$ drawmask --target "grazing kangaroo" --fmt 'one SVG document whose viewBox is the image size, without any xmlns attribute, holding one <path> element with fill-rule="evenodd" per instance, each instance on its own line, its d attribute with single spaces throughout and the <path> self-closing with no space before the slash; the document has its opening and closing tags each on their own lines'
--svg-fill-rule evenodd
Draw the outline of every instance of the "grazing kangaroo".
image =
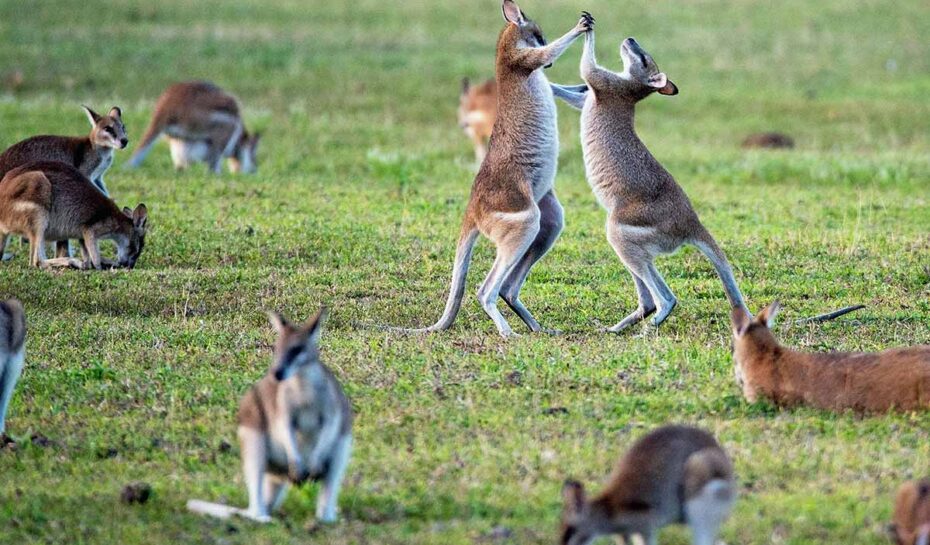
<svg viewBox="0 0 930 545">
<path fill-rule="evenodd" d="M 131 159 L 129 165 L 134 168 L 140 165 L 158 138 L 164 133 L 168 136 L 173 163 L 177 169 L 185 169 L 193 162 L 205 162 L 213 173 L 220 174 L 223 158 L 228 158 L 231 172 L 254 173 L 257 167 L 256 152 L 260 139 L 260 134 L 249 134 L 245 127 L 236 98 L 210 82 L 193 81 L 174 84 L 168 87 L 158 99 L 150 123 Z"/>
<path fill-rule="evenodd" d="M 902 484 L 897 493 L 895 502 L 893 523 L 889 526 L 889 533 L 897 545 L 930 545 L 930 479 L 925 478 L 917 481 L 909 481 Z"/>
<path fill-rule="evenodd" d="M 770 330 L 781 305 L 775 301 L 759 313 L 755 318 L 739 309 L 732 310 L 734 341 L 734 357 L 736 380 L 749 403 L 764 397 L 779 406 L 808 405 L 827 410 L 853 409 L 858 411 L 879 412 L 895 409 L 907 411 L 930 407 L 930 345 L 893 349 L 877 353 L 803 353 L 780 345 Z"/>
<path fill-rule="evenodd" d="M 498 84 L 498 116 L 495 123 L 488 153 L 474 181 L 458 241 L 450 291 L 443 315 L 436 324 L 427 328 L 407 331 L 428 332 L 448 329 L 453 323 L 461 304 L 470 257 L 478 234 L 483 234 L 494 242 L 498 251 L 493 266 L 478 291 L 478 300 L 503 337 L 515 334 L 496 306 L 499 295 L 533 332 L 544 330 L 519 299 L 519 292 L 531 268 L 553 245 L 563 227 L 562 208 L 553 191 L 559 149 L 556 110 L 552 89 L 542 69 L 552 64 L 576 38 L 593 26 L 593 19 L 585 12 L 573 29 L 551 44 L 547 44 L 538 25 L 529 19 L 512 0 L 504 0 L 502 6 L 506 25 L 499 37 L 496 58 L 496 80 Z"/>
<path fill-rule="evenodd" d="M 352 413 L 350 405 L 338 381 L 319 359 L 319 340 L 324 313 L 323 309 L 303 326 L 292 325 L 281 314 L 271 313 L 270 319 L 278 334 L 272 369 L 242 397 L 238 415 L 242 465 L 249 496 L 249 509 L 242 509 L 195 500 L 188 502 L 188 508 L 195 512 L 222 518 L 238 515 L 262 522 L 270 521 L 270 515 L 283 501 L 289 482 L 300 484 L 308 480 L 322 481 L 322 488 L 317 499 L 316 517 L 323 522 L 335 522 L 339 490 L 350 455 L 352 442 Z"/>
<path fill-rule="evenodd" d="M 459 125 L 474 144 L 476 162 L 480 165 L 487 153 L 487 143 L 490 138 L 497 114 L 497 82 L 492 79 L 478 85 L 471 85 L 469 78 L 464 78 L 462 82 L 462 88 L 459 99 L 458 118 Z"/>
<path fill-rule="evenodd" d="M 0 301 L 0 448 L 9 441 L 5 433 L 5 422 L 7 410 L 16 384 L 20 376 L 24 364 L 25 352 L 26 324 L 24 311 L 21 303 L 15 299 L 10 299 L 5 301 Z"/>
<path fill-rule="evenodd" d="M 703 430 L 681 426 L 664 426 L 639 439 L 619 461 L 603 490 L 591 500 L 587 499 L 583 485 L 575 481 L 566 481 L 562 489 L 563 503 L 560 545 L 587 545 L 600 536 L 613 535 L 622 537 L 624 545 L 630 545 L 633 536 L 639 536 L 649 545 L 657 543 L 658 530 L 667 525 L 677 523 L 689 525 L 694 545 L 713 545 L 720 526 L 728 517 L 736 498 L 736 486 L 731 462 L 713 436 Z"/>
<path fill-rule="evenodd" d="M 38 161 L 60 161 L 74 167 L 91 180 L 103 194 L 109 196 L 103 177 L 113 162 L 114 150 L 126 148 L 128 141 L 127 133 L 121 117 L 121 108 L 113 106 L 107 114 L 102 116 L 86 106 L 82 106 L 92 127 L 89 135 L 85 137 L 74 137 L 43 135 L 32 137 L 12 145 L 0 155 L 0 178 L 13 169 L 28 163 Z M 59 241 L 56 246 L 57 257 L 69 257 L 68 241 Z"/>
<path fill-rule="evenodd" d="M 144 247 L 147 224 L 147 210 L 145 204 L 139 204 L 135 210 L 119 209 L 114 202 L 99 191 L 89 179 L 72 166 L 58 161 L 30 163 L 12 170 L 0 182 L 0 255 L 2 255 L 9 233 L 24 235 L 30 240 L 31 265 L 39 267 L 64 266 L 101 269 L 105 263 L 100 256 L 98 243 L 102 238 L 116 241 L 119 267 L 133 268 Z M 45 242 L 80 238 L 84 262 L 66 256 L 48 260 L 45 256 Z"/>
<path fill-rule="evenodd" d="M 684 191 L 648 150 L 636 133 L 634 126 L 635 104 L 655 92 L 665 95 L 676 95 L 679 89 L 658 68 L 651 56 L 631 37 L 623 41 L 619 51 L 625 70 L 617 74 L 596 64 L 594 49 L 594 31 L 586 32 L 580 72 L 587 86 L 554 87 L 555 94 L 573 106 L 582 109 L 581 123 L 582 145 L 588 182 L 599 202 L 608 211 L 607 239 L 632 276 L 638 296 L 638 308 L 608 330 L 617 333 L 655 313 L 651 323 L 656 326 L 664 322 L 678 301 L 654 265 L 655 256 L 672 253 L 686 243 L 695 245 L 712 263 L 721 279 L 732 308 L 747 309 L 724 253 L 701 223 Z"/>
</svg>

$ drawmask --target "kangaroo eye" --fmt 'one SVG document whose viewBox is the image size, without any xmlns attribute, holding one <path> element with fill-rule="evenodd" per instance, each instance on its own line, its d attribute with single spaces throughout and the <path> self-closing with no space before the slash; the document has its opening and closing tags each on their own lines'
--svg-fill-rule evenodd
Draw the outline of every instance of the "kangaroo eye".
<svg viewBox="0 0 930 545">
<path fill-rule="evenodd" d="M 115 130 L 111 127 L 106 127 L 105 130 L 107 133 L 113 136 L 116 136 L 116 134 Z"/>
</svg>

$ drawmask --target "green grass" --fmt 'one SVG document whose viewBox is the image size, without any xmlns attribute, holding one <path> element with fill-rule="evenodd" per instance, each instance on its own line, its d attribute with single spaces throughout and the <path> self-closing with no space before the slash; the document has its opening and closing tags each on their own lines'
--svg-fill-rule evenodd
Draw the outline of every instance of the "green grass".
<svg viewBox="0 0 930 545">
<path fill-rule="evenodd" d="M 479 244 L 462 313 L 452 331 L 428 337 L 405 337 L 365 328 L 366 324 L 425 325 L 438 317 L 447 286 L 456 234 L 472 178 L 471 151 L 454 118 L 460 76 L 489 77 L 500 19 L 498 1 L 412 2 L 294 0 L 121 2 L 0 0 L 0 146 L 37 133 L 84 134 L 87 124 L 78 104 L 123 106 L 130 138 L 139 138 L 158 93 L 172 80 L 210 78 L 241 96 L 248 125 L 266 131 L 257 177 L 208 176 L 199 168 L 176 175 L 162 143 L 138 172 L 121 170 L 129 152 L 120 153 L 106 181 L 120 205 L 148 204 L 151 230 L 139 267 L 131 272 L 45 272 L 27 268 L 22 255 L 0 267 L 0 297 L 16 295 L 26 304 L 30 328 L 27 365 L 9 413 L 9 432 L 25 442 L 18 451 L 0 451 L 0 543 L 553 543 L 563 478 L 578 477 L 595 489 L 630 442 L 663 422 L 690 422 L 712 430 L 735 459 L 742 496 L 721 537 L 736 544 L 882 543 L 893 491 L 902 479 L 928 473 L 930 416 L 925 413 L 862 417 L 746 404 L 733 383 L 727 305 L 710 264 L 690 248 L 658 262 L 681 304 L 663 328 L 607 337 L 596 330 L 614 323 L 635 305 L 633 285 L 603 236 L 604 218 L 584 180 L 576 113 L 560 105 L 562 145 L 557 190 L 566 210 L 566 229 L 550 254 L 533 270 L 522 299 L 545 325 L 566 331 L 564 336 L 501 340 L 471 294 L 493 257 L 487 243 Z M 639 129 L 645 141 L 678 179 L 727 253 L 753 309 L 780 298 L 786 308 L 778 333 L 785 343 L 811 349 L 869 350 L 930 341 L 930 41 L 930 8 L 922 2 L 779 2 L 636 2 L 523 0 L 552 40 L 573 25 L 581 8 L 596 14 L 600 62 L 617 69 L 619 40 L 634 34 L 682 90 L 677 98 L 652 97 L 640 108 Z M 357 412 L 355 453 L 346 478 L 339 525 L 310 532 L 315 490 L 293 491 L 277 524 L 223 523 L 188 514 L 183 506 L 190 497 L 247 503 L 238 465 L 234 415 L 239 396 L 269 366 L 272 335 L 261 310 L 276 309 L 304 319 L 322 303 L 333 307 L 323 338 L 323 357 L 342 380 Z M 792 152 L 743 152 L 737 144 L 749 131 L 784 130 L 799 142 Z M 854 317 L 819 326 L 790 325 L 794 319 L 859 301 L 869 306 Z M 120 487 L 137 479 L 152 484 L 154 496 L 144 507 L 120 504 Z M 576 83 L 579 42 L 549 72 L 555 81 Z M 686 532 L 670 528 L 662 543 L 686 544 Z M 50 447 L 30 445 L 33 432 L 51 438 Z"/>
</svg>

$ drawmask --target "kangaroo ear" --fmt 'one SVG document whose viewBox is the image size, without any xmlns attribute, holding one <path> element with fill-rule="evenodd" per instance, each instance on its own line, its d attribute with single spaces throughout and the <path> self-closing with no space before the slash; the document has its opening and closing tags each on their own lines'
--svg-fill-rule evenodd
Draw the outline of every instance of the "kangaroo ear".
<svg viewBox="0 0 930 545">
<path fill-rule="evenodd" d="M 580 482 L 572 480 L 567 480 L 563 485 L 561 492 L 563 503 L 563 509 L 565 514 L 571 515 L 580 513 L 584 507 L 586 500 L 586 496 L 584 488 Z"/>
<path fill-rule="evenodd" d="M 121 110 L 118 106 L 113 106 L 109 112 L 108 115 L 111 117 L 120 118 L 121 120 Z"/>
<path fill-rule="evenodd" d="M 757 315 L 756 320 L 761 323 L 764 323 L 770 330 L 774 325 L 774 320 L 781 309 L 780 303 L 776 300 L 764 309 Z"/>
<path fill-rule="evenodd" d="M 464 95 L 469 91 L 470 87 L 470 80 L 467 76 L 462 79 L 461 90 L 461 94 Z"/>
<path fill-rule="evenodd" d="M 147 208 L 144 203 L 140 203 L 132 213 L 132 217 L 134 225 L 137 229 L 143 230 L 146 228 L 147 220 Z"/>
<path fill-rule="evenodd" d="M 732 323 L 734 336 L 739 337 L 745 333 L 751 322 L 752 317 L 742 308 L 733 308 L 731 312 L 731 321 Z"/>
<path fill-rule="evenodd" d="M 102 117 L 86 105 L 81 105 L 86 114 L 91 125 L 94 127 L 101 118 Z"/>
<path fill-rule="evenodd" d="M 131 209 L 128 207 L 124 207 L 122 210 L 125 215 L 130 218 L 132 218 L 133 217 L 133 213 Z"/>
<path fill-rule="evenodd" d="M 315 345 L 319 344 L 319 340 L 322 329 L 322 324 L 325 319 L 327 312 L 327 308 L 323 305 L 319 310 L 314 317 L 313 317 L 304 325 L 304 329 L 309 333 L 308 338 L 308 343 Z"/>
<path fill-rule="evenodd" d="M 679 91 L 677 87 L 671 80 L 667 80 L 666 85 L 661 88 L 656 92 L 663 95 L 672 96 L 677 95 Z"/>
<path fill-rule="evenodd" d="M 503 0 L 502 9 L 504 18 L 507 22 L 521 26 L 526 22 L 521 9 L 513 0 Z"/>
<path fill-rule="evenodd" d="M 268 311 L 267 314 L 269 321 L 274 328 L 276 332 L 280 335 L 290 327 L 290 323 L 288 321 L 281 313 L 274 311 Z"/>
</svg>

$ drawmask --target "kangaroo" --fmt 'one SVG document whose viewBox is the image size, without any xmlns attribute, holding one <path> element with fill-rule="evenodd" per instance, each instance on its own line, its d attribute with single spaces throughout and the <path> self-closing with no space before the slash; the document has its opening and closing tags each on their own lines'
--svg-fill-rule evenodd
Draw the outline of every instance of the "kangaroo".
<svg viewBox="0 0 930 545">
<path fill-rule="evenodd" d="M 598 201 L 608 211 L 607 239 L 631 275 L 638 295 L 638 308 L 607 331 L 619 332 L 655 313 L 650 323 L 657 326 L 664 322 L 677 304 L 676 298 L 654 265 L 655 256 L 672 253 L 686 243 L 695 245 L 712 263 L 721 279 L 731 307 L 748 311 L 724 253 L 701 223 L 684 191 L 648 150 L 634 130 L 635 104 L 652 94 L 675 95 L 679 90 L 658 67 L 650 55 L 631 37 L 623 41 L 619 50 L 625 71 L 616 73 L 598 66 L 594 51 L 594 30 L 586 32 L 581 64 L 581 75 L 587 85 L 571 87 L 554 87 L 555 94 L 582 112 L 581 120 L 582 146 L 588 181 Z"/>
<path fill-rule="evenodd" d="M 519 299 L 519 292 L 531 268 L 553 245 L 563 227 L 562 207 L 553 190 L 559 148 L 556 111 L 552 89 L 542 69 L 551 65 L 577 37 L 592 27 L 594 20 L 585 12 L 574 28 L 553 43 L 547 44 L 538 25 L 527 18 L 514 1 L 503 0 L 502 9 L 506 24 L 498 40 L 496 59 L 496 80 L 498 84 L 498 114 L 492 133 L 488 154 L 482 163 L 473 184 L 458 242 L 449 296 L 442 317 L 431 327 L 404 331 L 429 332 L 448 329 L 452 325 L 461 305 L 470 257 L 479 232 L 489 238 L 496 245 L 497 253 L 493 266 L 478 291 L 478 300 L 503 337 L 515 334 L 496 306 L 499 295 L 533 332 L 545 331 Z"/>
<path fill-rule="evenodd" d="M 587 545 L 600 536 L 609 535 L 621 536 L 626 545 L 637 535 L 649 545 L 656 545 L 658 529 L 676 523 L 689 525 L 694 545 L 713 545 L 720 526 L 729 516 L 736 498 L 736 486 L 731 462 L 713 436 L 702 430 L 690 427 L 672 425 L 659 428 L 638 440 L 620 460 L 600 493 L 588 501 L 583 485 L 576 481 L 567 480 L 562 489 L 563 507 L 559 542 L 563 545 Z"/>
<path fill-rule="evenodd" d="M 896 496 L 894 511 L 894 521 L 889 527 L 889 532 L 896 545 L 930 545 L 930 479 L 926 478 L 916 481 L 908 481 L 901 485 Z"/>
<path fill-rule="evenodd" d="M 146 206 L 140 203 L 135 210 L 119 209 L 113 201 L 101 193 L 88 178 L 72 166 L 59 162 L 47 161 L 29 163 L 8 172 L 0 183 L 0 256 L 3 252 L 8 235 L 12 233 L 25 235 L 30 242 L 31 264 L 38 267 L 64 266 L 102 269 L 105 262 L 100 257 L 98 242 L 102 239 L 112 239 L 117 243 L 118 267 L 134 268 L 144 247 L 148 216 Z M 46 260 L 44 242 L 56 240 L 81 239 L 83 263 L 67 256 Z"/>
<path fill-rule="evenodd" d="M 43 135 L 32 137 L 12 145 L 0 155 L 0 179 L 12 169 L 34 161 L 61 161 L 74 167 L 91 180 L 103 194 L 109 196 L 103 177 L 113 162 L 114 150 L 124 149 L 128 144 L 128 138 L 119 107 L 114 106 L 103 117 L 87 106 L 82 106 L 91 126 L 91 133 L 86 137 L 74 137 Z M 58 257 L 69 257 L 70 253 L 67 241 L 59 241 L 55 247 Z"/>
<path fill-rule="evenodd" d="M 249 509 L 242 509 L 195 500 L 188 502 L 188 508 L 195 512 L 222 518 L 238 515 L 262 522 L 270 522 L 270 515 L 283 501 L 289 482 L 300 484 L 308 480 L 322 481 L 322 488 L 317 499 L 316 518 L 325 522 L 335 522 L 340 485 L 350 456 L 352 441 L 352 413 L 350 405 L 338 380 L 319 360 L 319 340 L 325 309 L 321 310 L 303 326 L 292 325 L 281 314 L 269 313 L 270 319 L 278 334 L 273 364 L 269 372 L 250 389 L 241 400 L 238 416 L 242 465 L 249 496 Z"/>
<path fill-rule="evenodd" d="M 739 309 L 732 310 L 735 375 L 744 396 L 750 403 L 764 397 L 779 406 L 808 405 L 827 410 L 853 410 L 867 412 L 881 412 L 893 409 L 907 411 L 930 407 L 930 345 L 892 349 L 877 353 L 803 353 L 780 345 L 770 330 L 781 307 L 777 300 L 761 311 L 755 318 Z"/>
<path fill-rule="evenodd" d="M 22 304 L 17 299 L 11 299 L 4 301 L 0 301 L 0 447 L 10 442 L 5 433 L 5 419 L 15 386 L 19 378 L 24 365 L 25 351 L 26 325 L 25 316 Z"/>
<path fill-rule="evenodd" d="M 479 165 L 487 154 L 487 143 L 490 138 L 497 115 L 497 82 L 492 79 L 478 85 L 471 85 L 469 78 L 464 78 L 462 82 L 462 88 L 459 99 L 458 118 L 459 126 L 473 142 L 474 146 L 476 161 Z"/>
<path fill-rule="evenodd" d="M 168 136 L 172 159 L 176 169 L 183 170 L 195 162 L 205 162 L 211 171 L 217 174 L 221 173 L 222 159 L 228 158 L 231 172 L 253 173 L 257 170 L 256 153 L 261 135 L 249 133 L 245 128 L 237 99 L 212 83 L 203 81 L 191 81 L 174 84 L 168 87 L 158 99 L 151 121 L 130 161 L 129 166 L 134 168 L 140 165 L 158 138 L 164 133 Z"/>
</svg>

